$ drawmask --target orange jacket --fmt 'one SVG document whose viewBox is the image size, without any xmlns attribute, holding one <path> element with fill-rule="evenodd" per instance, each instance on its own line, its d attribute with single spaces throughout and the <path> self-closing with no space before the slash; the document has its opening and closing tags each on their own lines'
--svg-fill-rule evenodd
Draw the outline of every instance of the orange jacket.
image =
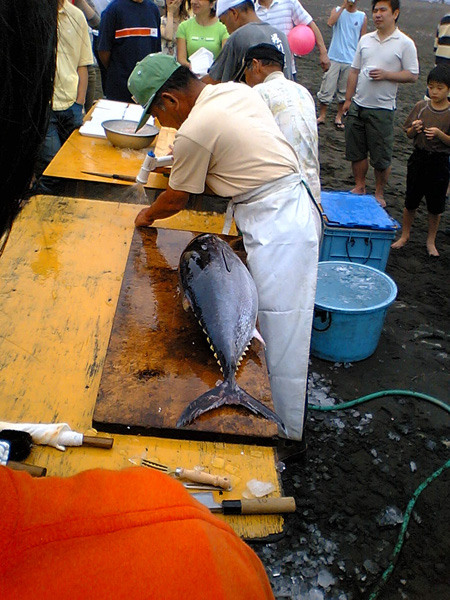
<svg viewBox="0 0 450 600">
<path fill-rule="evenodd" d="M 262 563 L 251 549 L 237 537 L 231 528 L 190 497 L 182 485 L 164 474 L 145 468 L 132 468 L 121 471 L 91 470 L 69 478 L 50 478 L 34 479 L 29 474 L 0 467 L 0 595 L 2 600 L 33 598 L 37 600 L 64 598 L 72 600 L 157 600 L 223 600 L 255 600 L 274 599 Z"/>
</svg>

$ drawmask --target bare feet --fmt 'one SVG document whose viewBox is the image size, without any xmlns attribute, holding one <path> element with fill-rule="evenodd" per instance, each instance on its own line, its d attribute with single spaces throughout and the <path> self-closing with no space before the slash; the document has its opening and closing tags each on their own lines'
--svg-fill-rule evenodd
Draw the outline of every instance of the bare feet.
<svg viewBox="0 0 450 600">
<path fill-rule="evenodd" d="M 361 195 L 365 195 L 366 194 L 366 190 L 365 187 L 356 186 L 356 187 L 349 191 L 351 192 L 349 193 Z"/>
<path fill-rule="evenodd" d="M 386 207 L 386 203 L 383 196 L 379 195 L 378 196 L 376 192 L 375 194 L 375 197 L 378 202 L 381 206 L 381 207 L 385 208 Z"/>
<path fill-rule="evenodd" d="M 427 247 L 428 255 L 431 257 L 439 257 L 440 255 L 436 248 L 434 243 L 428 242 L 427 243 Z"/>
<path fill-rule="evenodd" d="M 325 118 L 318 117 L 317 120 L 317 124 L 318 126 L 324 124 L 325 122 Z"/>
<path fill-rule="evenodd" d="M 406 242 L 407 244 L 409 238 L 400 237 L 396 242 L 391 245 L 391 248 L 395 249 L 399 249 L 406 245 Z"/>
</svg>

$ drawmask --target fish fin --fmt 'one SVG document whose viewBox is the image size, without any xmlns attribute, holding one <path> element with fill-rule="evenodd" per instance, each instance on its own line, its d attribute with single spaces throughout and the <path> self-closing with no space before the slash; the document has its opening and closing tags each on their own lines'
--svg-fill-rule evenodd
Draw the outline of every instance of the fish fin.
<svg viewBox="0 0 450 600">
<path fill-rule="evenodd" d="M 250 395 L 241 388 L 235 382 L 225 381 L 208 391 L 189 404 L 180 417 L 177 423 L 177 427 L 183 427 L 190 424 L 201 415 L 205 413 L 225 405 L 234 405 L 243 406 L 254 414 L 259 415 L 277 424 L 286 435 L 287 433 L 286 427 L 278 415 L 261 402 Z"/>
<path fill-rule="evenodd" d="M 266 348 L 266 344 L 263 338 L 255 326 L 252 336 L 260 341 L 264 347 L 265 348 Z"/>
</svg>

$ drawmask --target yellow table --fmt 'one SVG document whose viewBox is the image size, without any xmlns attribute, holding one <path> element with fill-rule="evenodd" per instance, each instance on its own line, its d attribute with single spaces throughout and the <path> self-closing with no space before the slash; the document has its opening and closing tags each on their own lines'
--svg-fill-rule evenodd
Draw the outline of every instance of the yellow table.
<svg viewBox="0 0 450 600">
<path fill-rule="evenodd" d="M 47 196 L 33 197 L 16 221 L 0 262 L 0 420 L 24 422 L 67 422 L 73 429 L 85 433 L 89 431 L 117 302 L 134 227 L 133 219 L 140 206 Z M 49 475 L 67 476 L 92 467 L 119 469 L 130 466 L 130 459 L 138 460 L 143 456 L 172 466 L 192 467 L 202 465 L 212 472 L 230 477 L 234 488 L 225 498 L 241 498 L 247 481 L 253 478 L 273 482 L 277 488 L 273 496 L 280 496 L 281 490 L 272 447 L 268 447 L 173 440 L 150 437 L 114 435 L 114 448 L 109 450 L 81 447 L 67 449 L 64 453 L 47 446 L 35 447 L 27 462 L 47 467 Z M 283 526 L 282 516 L 223 516 L 240 536 L 250 539 L 263 538 L 281 533 Z M 160 227 L 221 232 L 224 216 L 206 215 L 183 211 L 176 216 L 155 224 Z"/>
<path fill-rule="evenodd" d="M 53 159 L 45 171 L 44 175 L 61 178 L 83 181 L 109 183 L 117 185 L 130 185 L 130 183 L 114 179 L 93 176 L 82 172 L 86 171 L 126 175 L 134 177 L 138 174 L 145 156 L 150 149 L 154 150 L 157 156 L 165 155 L 169 146 L 173 141 L 175 130 L 170 128 L 161 128 L 160 133 L 152 146 L 139 151 L 135 150 L 116 148 L 106 139 L 83 136 L 76 129 L 71 135 Z M 149 179 L 146 188 L 163 189 L 167 188 L 168 177 L 160 173 L 150 173 Z"/>
</svg>

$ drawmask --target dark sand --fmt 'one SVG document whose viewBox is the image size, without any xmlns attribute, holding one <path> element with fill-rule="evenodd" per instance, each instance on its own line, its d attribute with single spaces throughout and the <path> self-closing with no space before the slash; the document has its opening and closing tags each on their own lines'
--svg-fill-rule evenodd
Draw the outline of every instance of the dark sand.
<svg viewBox="0 0 450 600">
<path fill-rule="evenodd" d="M 403 514 L 416 488 L 449 458 L 450 434 L 450 414 L 421 400 L 387 397 L 350 410 L 331 413 L 310 412 L 306 431 L 309 448 L 305 463 L 288 466 L 282 475 L 285 494 L 297 497 L 298 513 L 287 518 L 287 535 L 276 544 L 255 547 L 263 560 L 278 598 L 300 598 L 308 600 L 366 598 L 387 567 L 401 526 L 382 527 L 377 521 L 388 507 L 395 507 Z M 342 402 L 382 390 L 403 389 L 421 392 L 449 402 L 450 378 L 450 221 L 448 209 L 444 214 L 437 240 L 440 259 L 429 259 L 425 246 L 427 222 L 425 207 L 420 208 L 408 246 L 391 253 L 386 271 L 398 284 L 398 298 L 389 311 L 377 352 L 366 361 L 343 366 L 312 358 L 311 369 L 315 379 L 311 395 L 316 403 L 322 390 Z M 415 507 L 401 554 L 393 574 L 380 598 L 391 600 L 450 600 L 450 512 L 449 493 L 450 473 L 448 469 L 424 490 Z M 393 167 L 386 193 L 388 213 L 401 222 L 407 158 L 411 151 L 411 143 L 402 132 L 401 125 L 414 104 L 424 96 L 427 72 L 434 66 L 433 42 L 436 25 L 450 7 L 440 4 L 404 0 L 399 23 L 402 30 L 413 38 L 418 48 L 421 70 L 419 82 L 400 86 L 396 119 Z M 353 184 L 350 166 L 344 159 L 344 134 L 333 128 L 335 109 L 333 104 L 328 111 L 327 123 L 320 128 L 321 181 L 324 190 L 350 190 Z M 316 95 L 321 79 L 317 52 L 298 60 L 299 81 Z M 304 0 L 303 4 L 315 18 L 328 44 L 331 36 L 326 24 L 330 10 L 338 2 Z M 361 0 L 360 6 L 369 16 L 369 30 L 373 30 L 369 0 Z M 371 172 L 367 192 L 373 193 L 373 176 Z M 334 577 L 334 584 L 327 587 L 328 573 Z"/>
</svg>

